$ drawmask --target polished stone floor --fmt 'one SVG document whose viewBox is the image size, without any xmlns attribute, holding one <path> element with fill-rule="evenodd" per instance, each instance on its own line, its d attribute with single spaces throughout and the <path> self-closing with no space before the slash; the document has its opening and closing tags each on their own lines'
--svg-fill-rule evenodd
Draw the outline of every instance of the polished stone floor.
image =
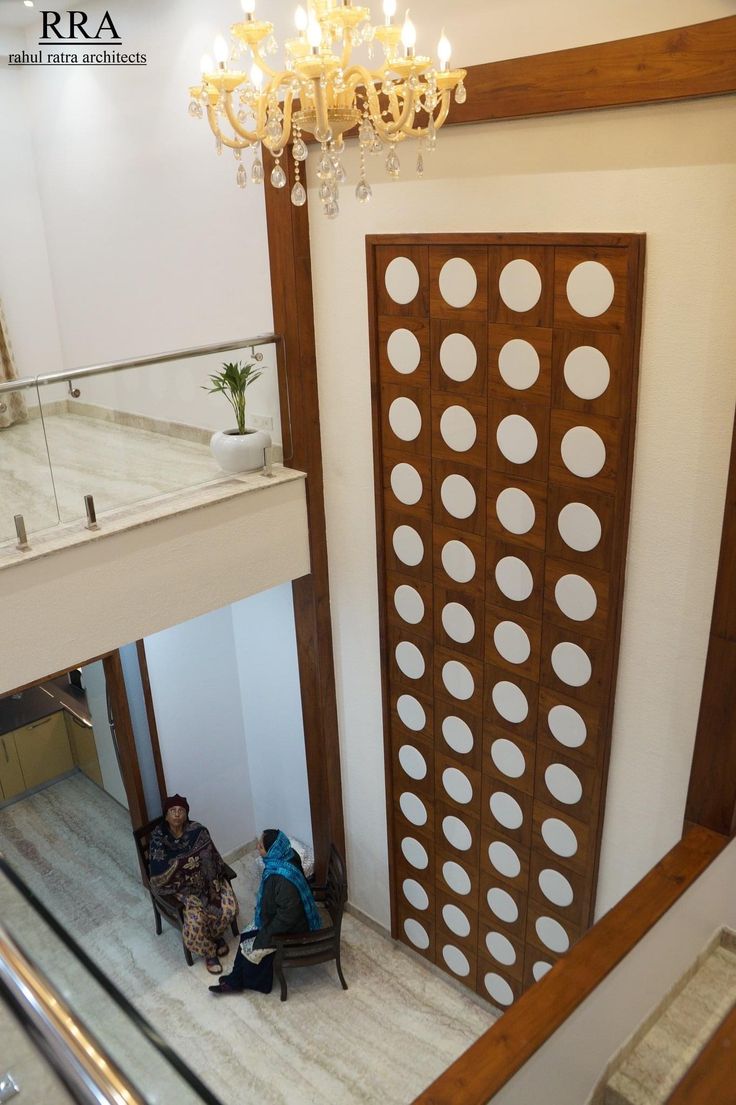
<svg viewBox="0 0 736 1105">
<path fill-rule="evenodd" d="M 121 425 L 111 421 L 69 413 L 47 414 L 43 422 L 38 418 L 0 430 L 0 542 L 14 536 L 14 514 L 23 514 L 29 534 L 84 517 L 84 494 L 93 494 L 98 514 L 205 483 L 223 476 L 207 445 L 134 426 Z"/>
<path fill-rule="evenodd" d="M 289 1000 L 282 1005 L 276 990 L 267 996 L 250 994 L 217 999 L 206 990 L 211 980 L 201 961 L 186 967 L 178 934 L 168 927 L 156 938 L 150 904 L 139 880 L 127 812 L 82 775 L 76 775 L 0 811 L 0 849 L 92 957 L 226 1105 L 343 1105 L 408 1103 L 493 1022 L 492 1013 L 442 980 L 394 943 L 349 915 L 344 919 L 343 966 L 349 990 L 342 992 L 331 964 L 289 973 Z M 151 1100 L 188 1105 L 197 1099 L 171 1072 L 158 1065 L 111 1003 L 37 922 L 17 893 L 0 883 L 0 915 L 87 1021 L 91 1022 L 127 1071 L 144 1086 Z M 251 917 L 258 877 L 253 853 L 235 863 L 242 922 Z"/>
</svg>

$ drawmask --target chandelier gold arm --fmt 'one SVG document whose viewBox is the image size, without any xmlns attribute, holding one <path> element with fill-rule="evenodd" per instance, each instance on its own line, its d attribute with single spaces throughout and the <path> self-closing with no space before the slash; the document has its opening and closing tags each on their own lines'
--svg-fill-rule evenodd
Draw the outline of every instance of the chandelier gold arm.
<svg viewBox="0 0 736 1105">
<path fill-rule="evenodd" d="M 236 135 L 242 137 L 249 144 L 256 144 L 259 140 L 259 133 L 262 129 L 262 111 L 259 106 L 259 115 L 256 121 L 256 130 L 252 132 L 243 127 L 238 119 L 233 107 L 232 100 L 232 93 L 225 98 L 225 109 L 227 117 Z"/>
<path fill-rule="evenodd" d="M 285 78 L 290 78 L 290 75 L 283 71 L 280 72 L 271 67 L 267 61 L 263 58 L 258 44 L 252 44 L 250 48 L 255 63 L 262 72 L 271 78 L 271 85 L 276 77 L 280 78 L 279 83 Z"/>
<path fill-rule="evenodd" d="M 207 107 L 207 116 L 210 127 L 216 138 L 224 145 L 232 149 L 243 149 L 251 144 L 247 141 L 236 138 L 231 139 L 222 133 L 217 118 L 217 113 L 216 108 L 210 104 Z"/>
<path fill-rule="evenodd" d="M 374 82 L 380 78 L 361 66 L 355 65 L 349 71 L 350 76 L 356 75 L 360 77 L 353 88 L 363 87 L 369 104 L 370 114 L 379 137 L 384 141 L 394 140 L 393 137 L 406 126 L 414 111 L 414 103 L 413 96 L 406 96 L 403 112 L 399 113 L 398 102 L 394 94 L 391 109 L 394 121 L 390 124 L 382 122 L 382 112 Z M 389 97 L 389 104 L 391 105 L 392 97 Z"/>
<path fill-rule="evenodd" d="M 434 112 L 429 113 L 431 117 L 434 117 L 434 127 L 435 131 L 439 130 L 446 121 L 450 106 L 451 98 L 450 92 L 447 90 L 441 93 L 440 109 L 435 118 Z M 404 132 L 406 137 L 423 138 L 428 137 L 428 125 L 424 127 L 414 127 Z"/>
</svg>

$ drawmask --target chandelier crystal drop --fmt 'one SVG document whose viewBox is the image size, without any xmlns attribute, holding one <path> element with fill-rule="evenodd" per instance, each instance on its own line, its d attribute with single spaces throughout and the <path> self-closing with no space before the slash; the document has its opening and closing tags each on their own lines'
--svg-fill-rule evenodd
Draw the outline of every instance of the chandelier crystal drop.
<svg viewBox="0 0 736 1105">
<path fill-rule="evenodd" d="M 309 0 L 295 12 L 296 35 L 285 43 L 284 69 L 276 69 L 265 59 L 278 51 L 272 23 L 255 18 L 256 0 L 240 0 L 245 18 L 230 28 L 230 41 L 218 35 L 212 53 L 201 60 L 201 83 L 190 88 L 189 114 L 194 118 L 207 117 L 219 154 L 225 145 L 235 151 L 254 148 L 251 178 L 256 184 L 265 178 L 258 145 L 264 145 L 277 161 L 269 177 L 274 187 L 283 188 L 290 178 L 279 159 L 289 151 L 295 166 L 290 200 L 298 207 L 306 202 L 306 192 L 298 170 L 309 154 L 303 134 L 313 135 L 320 147 L 316 155 L 320 197 L 325 215 L 334 219 L 339 211 L 339 186 L 348 180 L 340 158 L 345 134 L 357 133 L 360 155 L 360 176 L 354 192 L 359 203 L 368 203 L 372 194 L 366 173 L 366 154 L 383 154 L 388 178 L 398 179 L 401 168 L 396 146 L 407 139 L 418 139 L 417 173 L 421 176 L 424 169 L 422 151 L 431 152 L 436 147 L 437 133 L 446 121 L 453 93 L 458 104 L 466 101 L 465 70 L 448 68 L 452 50 L 443 30 L 437 49 L 437 62 L 416 52 L 417 32 L 407 10 L 403 25 L 394 21 L 397 0 L 383 0 L 384 23 L 372 26 L 370 9 L 347 0 Z M 370 58 L 382 49 L 382 64 L 370 69 L 353 60 L 353 48 L 366 43 Z M 243 174 L 237 174 L 237 184 L 243 188 Z"/>
</svg>

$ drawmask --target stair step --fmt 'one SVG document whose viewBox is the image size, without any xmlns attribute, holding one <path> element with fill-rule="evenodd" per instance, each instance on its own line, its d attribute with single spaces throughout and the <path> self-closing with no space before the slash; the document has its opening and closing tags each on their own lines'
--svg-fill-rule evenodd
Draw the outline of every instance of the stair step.
<svg viewBox="0 0 736 1105">
<path fill-rule="evenodd" d="M 736 1003 L 736 937 L 725 930 L 720 939 L 705 956 L 686 982 L 660 1009 L 633 1044 L 626 1048 L 620 1062 L 608 1079 L 602 1099 L 605 1105 L 662 1105 L 720 1023 Z"/>
</svg>

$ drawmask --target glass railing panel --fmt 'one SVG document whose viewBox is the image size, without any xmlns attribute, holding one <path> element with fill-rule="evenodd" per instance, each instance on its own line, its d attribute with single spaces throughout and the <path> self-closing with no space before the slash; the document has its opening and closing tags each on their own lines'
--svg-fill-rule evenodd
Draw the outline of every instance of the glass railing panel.
<svg viewBox="0 0 736 1105">
<path fill-rule="evenodd" d="M 22 515 L 26 531 L 30 534 L 58 525 L 59 514 L 48 450 L 41 404 L 37 387 L 0 391 L 0 544 L 16 541 L 15 515 Z"/>
<path fill-rule="evenodd" d="M 269 344 L 256 349 L 257 362 L 248 345 L 225 353 L 205 354 L 76 378 L 64 404 L 53 402 L 47 412 L 43 385 L 44 421 L 62 524 L 85 517 L 84 495 L 92 494 L 99 519 L 107 513 L 229 478 L 211 454 L 210 439 L 215 431 L 235 429 L 235 414 L 222 394 L 209 394 L 210 376 L 228 362 L 253 363 L 262 376 L 246 391 L 246 428 L 266 430 L 276 445 L 281 443 L 281 430 L 275 348 Z"/>
<path fill-rule="evenodd" d="M 0 857 L 0 913 L 4 927 L 20 950 L 49 981 L 84 1028 L 88 1030 L 127 1079 L 150 1105 L 222 1105 L 220 1100 L 201 1077 L 193 1072 L 176 1051 L 175 1041 L 165 1041 L 157 1029 L 145 1020 L 125 995 L 114 986 L 91 956 L 91 951 L 76 942 L 39 899 Z M 14 1056 L 4 1051 L 4 1063 L 13 1071 Z M 85 928 L 84 904 L 80 903 L 80 927 Z M 165 983 L 160 980 L 162 1000 L 166 1001 Z M 136 974 L 136 963 L 131 957 L 130 972 Z M 247 1097 L 239 1095 L 239 1105 L 247 1105 Z M 57 1100 L 52 1097 L 35 1100 Z"/>
<path fill-rule="evenodd" d="M 0 1050 L 0 1102 L 12 1102 L 22 1105 L 24 1100 L 52 1105 L 74 1105 L 73 1099 L 67 1092 L 62 1082 L 47 1059 L 35 1046 L 32 1039 L 0 997 L 0 1039 L 2 1043 Z M 13 1091 L 13 1083 L 17 1088 L 18 1097 Z"/>
</svg>

